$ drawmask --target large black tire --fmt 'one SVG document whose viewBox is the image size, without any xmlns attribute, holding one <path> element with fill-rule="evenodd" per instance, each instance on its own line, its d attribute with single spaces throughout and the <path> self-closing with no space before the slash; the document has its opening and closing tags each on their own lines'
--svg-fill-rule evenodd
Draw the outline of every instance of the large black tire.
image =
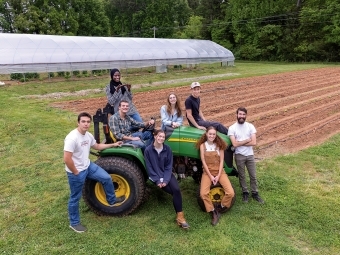
<svg viewBox="0 0 340 255">
<path fill-rule="evenodd" d="M 222 187 L 218 182 L 216 185 L 211 185 L 209 194 L 215 208 L 220 204 L 222 199 L 224 195 L 224 191 Z M 202 211 L 206 212 L 206 209 L 203 201 L 200 195 L 200 188 L 199 186 L 196 195 L 198 204 Z M 225 212 L 230 210 L 233 205 L 234 205 L 236 198 L 236 194 L 235 194 L 232 200 L 230 207 Z M 234 190 L 234 187 L 233 188 Z"/>
<path fill-rule="evenodd" d="M 145 180 L 141 169 L 133 162 L 125 158 L 119 157 L 103 157 L 98 159 L 95 163 L 107 171 L 111 175 L 115 189 L 116 197 L 120 197 L 125 196 L 124 202 L 118 203 L 114 206 L 110 207 L 107 202 L 104 190 L 101 184 L 93 180 L 87 179 L 83 189 L 83 197 L 86 203 L 96 214 L 101 215 L 117 216 L 118 217 L 130 214 L 136 210 L 139 206 L 142 203 L 145 191 Z"/>
</svg>

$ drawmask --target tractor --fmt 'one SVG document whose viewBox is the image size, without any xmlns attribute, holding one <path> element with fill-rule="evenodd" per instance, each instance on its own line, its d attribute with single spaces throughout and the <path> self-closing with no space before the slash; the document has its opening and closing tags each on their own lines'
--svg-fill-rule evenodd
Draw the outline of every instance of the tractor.
<svg viewBox="0 0 340 255">
<path fill-rule="evenodd" d="M 142 149 L 124 145 L 120 147 L 111 148 L 96 152 L 90 152 L 99 158 L 94 162 L 108 172 L 111 176 L 114 184 L 116 197 L 124 197 L 124 200 L 112 207 L 108 206 L 104 190 L 101 184 L 93 180 L 87 179 L 83 189 L 83 197 L 85 202 L 89 208 L 99 215 L 120 216 L 124 216 L 132 213 L 145 201 L 148 176 Z M 171 147 L 173 154 L 173 172 L 178 180 L 190 177 L 198 184 L 199 184 L 203 170 L 199 152 L 194 145 L 205 131 L 189 126 L 183 126 L 174 129 L 169 127 L 165 131 L 166 138 L 164 143 Z M 108 118 L 109 108 L 98 109 L 93 117 L 94 127 L 94 136 L 97 142 L 100 143 L 100 124 L 102 128 L 105 138 L 105 143 L 112 143 L 115 139 L 110 131 L 108 124 Z M 233 153 L 230 138 L 224 134 L 218 133 L 221 138 L 227 143 L 228 147 L 225 151 L 224 160 L 224 169 L 229 176 L 237 176 L 237 171 L 233 164 Z M 224 194 L 222 187 L 218 184 L 211 186 L 210 192 L 210 196 L 215 206 L 219 204 Z M 198 185 L 197 200 L 200 208 L 205 211 L 203 200 L 199 197 L 199 185 Z M 231 208 L 235 201 L 235 195 L 229 208 Z"/>
</svg>

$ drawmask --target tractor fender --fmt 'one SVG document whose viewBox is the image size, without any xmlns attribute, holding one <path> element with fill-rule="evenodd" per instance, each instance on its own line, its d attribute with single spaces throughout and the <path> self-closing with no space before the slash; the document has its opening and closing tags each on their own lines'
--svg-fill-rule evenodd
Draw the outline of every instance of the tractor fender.
<svg viewBox="0 0 340 255">
<path fill-rule="evenodd" d="M 106 149 L 98 152 L 99 156 L 100 157 L 104 157 L 115 156 L 119 157 L 126 158 L 136 163 L 143 172 L 145 179 L 147 179 L 147 173 L 145 161 L 142 151 L 140 148 L 136 148 L 132 146 L 126 145 L 124 145 L 120 147 L 115 147 Z"/>
</svg>

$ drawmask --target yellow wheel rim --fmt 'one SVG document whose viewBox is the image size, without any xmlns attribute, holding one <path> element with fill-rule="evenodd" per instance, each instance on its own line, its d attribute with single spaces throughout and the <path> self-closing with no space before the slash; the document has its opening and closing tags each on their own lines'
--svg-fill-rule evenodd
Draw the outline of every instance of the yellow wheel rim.
<svg viewBox="0 0 340 255">
<path fill-rule="evenodd" d="M 220 203 L 225 193 L 224 192 L 223 188 L 221 187 L 215 187 L 211 189 L 209 193 L 210 198 L 213 203 Z"/>
<path fill-rule="evenodd" d="M 113 174 L 110 174 L 111 177 L 114 185 L 116 197 L 118 197 L 125 196 L 125 200 L 121 203 L 117 203 L 117 207 L 118 206 L 123 203 L 130 195 L 130 191 L 131 193 L 130 187 L 126 179 L 121 176 Z M 109 205 L 107 202 L 105 192 L 103 187 L 101 183 L 97 182 L 95 185 L 95 194 L 98 200 L 103 204 L 107 206 Z"/>
</svg>

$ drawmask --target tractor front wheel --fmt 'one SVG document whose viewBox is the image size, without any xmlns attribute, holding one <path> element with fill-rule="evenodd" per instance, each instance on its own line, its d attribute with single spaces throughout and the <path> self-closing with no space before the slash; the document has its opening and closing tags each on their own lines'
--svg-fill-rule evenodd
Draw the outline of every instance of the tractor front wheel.
<svg viewBox="0 0 340 255">
<path fill-rule="evenodd" d="M 101 184 L 93 180 L 87 179 L 85 182 L 83 190 L 83 197 L 85 202 L 95 213 L 99 215 L 120 216 L 124 216 L 130 214 L 138 208 L 141 203 L 142 203 L 145 191 L 145 180 L 141 169 L 133 162 L 125 158 L 119 157 L 103 157 L 98 159 L 95 163 L 104 169 L 111 177 L 114 185 L 116 197 L 124 197 L 123 201 L 111 207 L 107 202 L 105 192 Z"/>
<path fill-rule="evenodd" d="M 209 196 L 215 208 L 222 203 L 221 202 L 221 201 L 224 195 L 225 194 L 222 186 L 218 183 L 215 185 L 211 185 L 210 189 Z M 200 195 L 200 187 L 198 187 L 197 194 L 197 201 L 199 206 L 202 210 L 202 211 L 206 212 L 206 209 L 203 201 Z M 227 211 L 234 205 L 236 197 L 236 195 L 234 195 L 230 206 Z"/>
</svg>

